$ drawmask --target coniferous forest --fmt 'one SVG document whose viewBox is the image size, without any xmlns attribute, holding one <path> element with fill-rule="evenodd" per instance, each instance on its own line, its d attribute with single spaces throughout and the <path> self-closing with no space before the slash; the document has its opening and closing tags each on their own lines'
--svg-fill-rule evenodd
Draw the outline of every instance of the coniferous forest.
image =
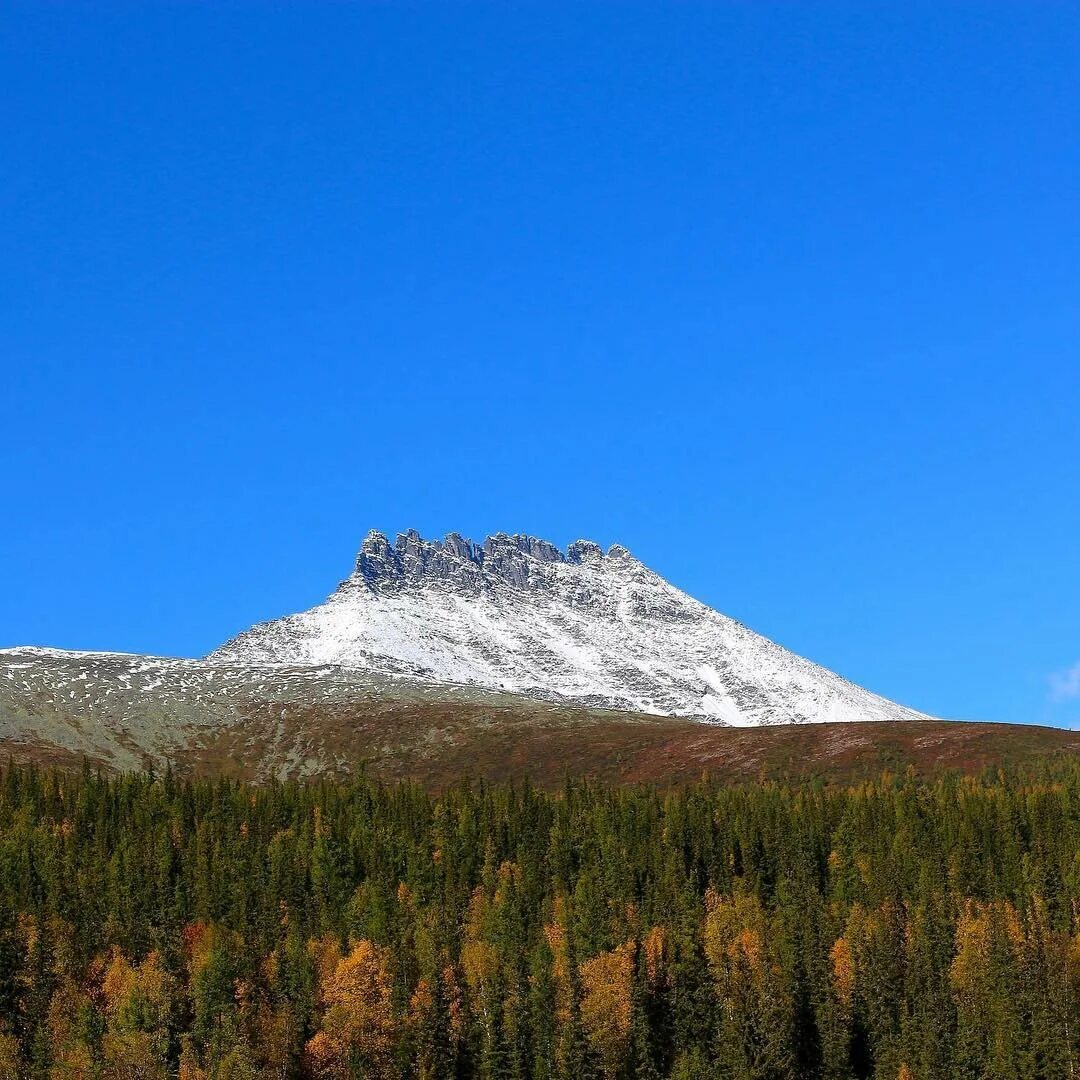
<svg viewBox="0 0 1080 1080">
<path fill-rule="evenodd" d="M 439 795 L 367 781 L 253 786 L 235 782 L 51 772 L 9 765 L 0 775 L 0 1078 L 451 1078 L 740 1078 L 1072 1080 L 1080 1064 L 1080 765 L 1060 760 L 1025 770 L 931 779 L 888 774 L 857 784 L 698 785 L 675 791 L 570 783 L 553 795 L 525 786 L 460 785 Z"/>
</svg>

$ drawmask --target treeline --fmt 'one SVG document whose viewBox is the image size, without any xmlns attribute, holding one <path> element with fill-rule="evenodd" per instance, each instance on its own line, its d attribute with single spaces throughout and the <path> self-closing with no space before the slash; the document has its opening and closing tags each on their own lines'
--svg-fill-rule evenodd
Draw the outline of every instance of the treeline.
<svg viewBox="0 0 1080 1080">
<path fill-rule="evenodd" d="M 0 771 L 0 1078 L 431 1078 L 740 1078 L 1073 1080 L 1080 1062 L 1080 765 L 1054 761 L 1031 771 L 929 781 L 889 774 L 856 786 L 700 785 L 672 792 L 571 783 L 555 796 L 524 786 L 461 785 L 441 795 L 366 781 L 250 786 L 235 782 L 49 772 L 11 766 Z"/>
</svg>

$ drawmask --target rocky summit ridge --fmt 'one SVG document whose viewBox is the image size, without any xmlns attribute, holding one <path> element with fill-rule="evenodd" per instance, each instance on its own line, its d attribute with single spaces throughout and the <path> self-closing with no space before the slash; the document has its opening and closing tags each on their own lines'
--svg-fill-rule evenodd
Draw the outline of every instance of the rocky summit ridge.
<svg viewBox="0 0 1080 1080">
<path fill-rule="evenodd" d="M 616 543 L 605 552 L 592 541 L 578 540 L 565 550 L 532 535 L 497 533 L 478 544 L 454 532 L 439 540 L 428 540 L 415 530 L 407 530 L 392 545 L 384 534 L 372 530 L 362 542 L 352 574 L 320 605 L 249 629 L 210 654 L 207 662 L 254 666 L 281 665 L 337 666 L 377 676 L 409 677 L 438 684 L 455 684 L 601 708 L 704 719 L 734 727 L 824 721 L 926 719 L 925 715 L 884 699 L 795 654 L 678 590 Z"/>
<path fill-rule="evenodd" d="M 606 555 L 599 545 L 589 540 L 579 540 L 569 545 L 565 553 L 548 541 L 530 535 L 498 533 L 488 536 L 483 543 L 476 543 L 455 532 L 448 533 L 444 540 L 426 540 L 414 528 L 397 535 L 395 544 L 391 545 L 386 535 L 376 529 L 369 532 L 359 551 L 353 576 L 345 585 L 361 582 L 374 589 L 388 589 L 427 582 L 444 582 L 456 587 L 480 590 L 499 582 L 521 588 L 542 586 L 550 581 L 550 576 L 537 571 L 544 564 L 580 565 L 589 561 L 607 558 L 631 558 L 629 552 L 619 544 L 612 545 Z"/>
</svg>

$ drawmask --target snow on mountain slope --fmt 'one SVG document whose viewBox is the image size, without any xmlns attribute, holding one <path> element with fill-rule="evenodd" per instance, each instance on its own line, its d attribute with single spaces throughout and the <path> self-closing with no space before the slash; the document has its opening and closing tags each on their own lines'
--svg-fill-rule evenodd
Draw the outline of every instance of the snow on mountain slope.
<svg viewBox="0 0 1080 1080">
<path fill-rule="evenodd" d="M 325 602 L 308 611 L 252 627 L 210 655 L 208 663 L 238 665 L 337 665 L 384 675 L 407 675 L 440 683 L 456 683 L 586 705 L 706 719 L 733 726 L 835 721 L 929 719 L 925 715 L 894 704 L 787 650 L 679 591 L 616 544 L 606 553 L 589 541 L 577 541 L 564 553 L 545 541 L 528 536 L 497 534 L 478 546 L 454 533 L 441 542 L 426 541 L 414 530 L 398 536 L 395 546 L 374 530 L 364 541 L 353 573 Z"/>
</svg>

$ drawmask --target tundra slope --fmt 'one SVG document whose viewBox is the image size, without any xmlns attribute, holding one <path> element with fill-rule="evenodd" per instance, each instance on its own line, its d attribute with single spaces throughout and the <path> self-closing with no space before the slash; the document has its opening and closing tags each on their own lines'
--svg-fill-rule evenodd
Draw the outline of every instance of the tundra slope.
<svg viewBox="0 0 1080 1080">
<path fill-rule="evenodd" d="M 363 542 L 354 571 L 322 605 L 251 628 L 209 655 L 207 663 L 246 667 L 335 665 L 380 676 L 402 676 L 442 684 L 458 684 L 598 708 L 703 719 L 730 727 L 846 721 L 927 720 L 927 716 L 882 698 L 793 653 L 681 592 L 616 544 L 605 553 L 589 540 L 572 543 L 565 553 L 546 541 L 523 535 L 495 534 L 479 545 L 452 533 L 443 541 L 427 541 L 412 529 L 391 545 L 383 534 L 373 530 Z"/>
<path fill-rule="evenodd" d="M 26 647 L 0 650 L 0 747 L 20 760 L 71 762 L 85 760 L 121 770 L 168 763 L 206 766 L 206 772 L 237 771 L 254 776 L 308 776 L 351 769 L 371 755 L 396 755 L 399 743 L 410 739 L 401 722 L 419 712 L 468 713 L 463 720 L 498 712 L 537 716 L 539 703 L 462 687 L 441 686 L 400 676 L 382 676 L 331 666 L 256 666 L 129 654 Z M 421 743 L 432 740 L 422 731 L 417 737 Z"/>
</svg>

